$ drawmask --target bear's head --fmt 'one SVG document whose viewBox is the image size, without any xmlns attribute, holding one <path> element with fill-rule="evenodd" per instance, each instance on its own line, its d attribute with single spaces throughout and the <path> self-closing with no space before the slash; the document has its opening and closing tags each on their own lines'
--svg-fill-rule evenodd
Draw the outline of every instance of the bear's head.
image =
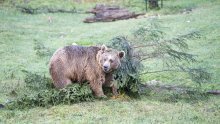
<svg viewBox="0 0 220 124">
<path fill-rule="evenodd" d="M 115 70 L 119 67 L 121 63 L 120 60 L 125 56 L 125 52 L 123 51 L 119 51 L 112 49 L 108 48 L 104 45 L 102 45 L 101 50 L 98 52 L 97 59 L 102 69 L 105 73 L 109 73 Z"/>
</svg>

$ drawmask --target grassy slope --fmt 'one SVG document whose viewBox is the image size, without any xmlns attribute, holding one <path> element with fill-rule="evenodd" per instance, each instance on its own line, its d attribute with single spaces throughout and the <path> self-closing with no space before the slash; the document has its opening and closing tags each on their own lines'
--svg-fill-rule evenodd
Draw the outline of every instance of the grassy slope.
<svg viewBox="0 0 220 124">
<path fill-rule="evenodd" d="M 214 87 L 219 89 L 220 87 L 220 77 L 219 79 L 220 72 L 220 68 L 218 63 L 220 63 L 220 48 L 220 42 L 218 42 L 218 41 L 220 37 L 219 31 L 220 33 L 220 29 L 219 27 L 220 25 L 217 20 L 219 20 L 220 18 L 218 10 L 219 10 L 219 6 L 214 6 L 213 7 L 211 3 L 200 4 L 202 5 L 195 7 L 196 9 L 190 14 L 183 14 L 169 15 L 161 17 L 162 25 L 169 28 L 169 29 L 173 29 L 168 32 L 166 32 L 169 38 L 177 35 L 186 33 L 190 31 L 200 31 L 202 35 L 202 38 L 197 40 L 193 40 L 188 42 L 190 50 L 193 54 L 198 55 L 198 60 L 201 61 L 194 66 L 198 66 L 206 68 L 212 73 L 213 78 L 210 84 L 203 84 L 204 87 L 209 88 Z M 151 79 L 155 79 L 161 80 L 170 83 L 180 83 L 184 82 L 186 86 L 187 85 L 195 85 L 190 81 L 185 80 L 185 76 L 181 75 L 181 73 L 177 74 L 176 72 L 168 74 L 165 72 L 166 73 L 154 74 L 150 74 L 146 76 L 147 80 Z M 150 62 L 151 63 L 153 68 L 157 67 L 158 66 Z"/>
<path fill-rule="evenodd" d="M 35 72 L 45 73 L 48 74 L 48 68 L 47 66 L 48 58 L 39 58 L 33 49 L 35 41 L 42 42 L 49 48 L 56 49 L 62 46 L 75 42 L 80 43 L 80 42 L 105 43 L 113 37 L 120 35 L 129 35 L 134 27 L 141 23 L 148 23 L 150 19 L 135 19 L 106 23 L 83 24 L 82 20 L 89 15 L 79 14 L 64 14 L 60 13 L 52 14 L 39 14 L 35 15 L 23 14 L 11 8 L 0 7 L 0 12 L 0 67 L 0 103 L 3 103 L 9 96 L 9 92 L 15 89 L 22 88 L 22 84 L 23 75 L 20 71 L 23 69 Z M 17 122 L 23 123 L 52 122 L 64 122 L 68 123 L 77 122 L 108 122 L 141 123 L 145 122 L 160 123 L 186 123 L 190 122 L 203 123 L 218 123 L 220 120 L 220 102 L 219 97 L 211 97 L 210 99 L 192 104 L 179 101 L 176 103 L 168 103 L 144 97 L 142 100 L 126 100 L 122 101 L 118 100 L 99 101 L 88 103 L 82 103 L 69 106 L 65 105 L 56 106 L 48 109 L 42 108 L 36 108 L 29 110 L 16 111 L 0 110 L 0 122 L 14 123 Z M 219 10 L 220 10 L 219 2 L 206 2 L 201 0 L 199 5 L 193 2 L 196 7 L 191 14 L 180 14 L 161 16 L 158 18 L 162 21 L 162 25 L 170 28 L 169 32 L 167 32 L 168 36 L 175 35 L 193 30 L 201 30 L 204 37 L 202 39 L 189 42 L 191 51 L 201 56 L 198 58 L 204 62 L 200 65 L 209 67 L 214 76 L 213 83 L 204 85 L 205 88 L 219 88 L 220 78 L 217 76 L 220 75 L 220 70 L 218 64 L 220 61 L 220 41 L 220 25 L 217 20 L 220 20 Z M 181 76 L 175 75 L 147 75 L 144 80 L 158 79 L 169 82 L 175 76 L 178 80 L 183 80 Z M 162 10 L 158 13 L 166 13 L 167 10 Z M 52 23 L 49 23 L 48 18 L 52 17 Z M 187 5 L 187 2 L 181 2 L 181 5 Z"/>
<path fill-rule="evenodd" d="M 13 123 L 17 122 L 22 123 L 50 123 L 54 122 L 59 123 L 156 123 L 154 124 L 161 123 L 208 123 L 217 124 L 219 121 L 219 102 L 218 98 L 213 98 L 208 101 L 210 102 L 204 101 L 194 104 L 190 104 L 178 102 L 179 103 L 171 103 L 161 102 L 150 100 L 144 99 L 140 100 L 124 101 L 115 100 L 103 101 L 98 101 L 90 103 L 83 103 L 75 104 L 70 106 L 64 105 L 53 107 L 48 109 L 42 108 L 35 108 L 30 110 L 14 111 L 3 111 L 2 114 L 7 123 Z"/>
</svg>

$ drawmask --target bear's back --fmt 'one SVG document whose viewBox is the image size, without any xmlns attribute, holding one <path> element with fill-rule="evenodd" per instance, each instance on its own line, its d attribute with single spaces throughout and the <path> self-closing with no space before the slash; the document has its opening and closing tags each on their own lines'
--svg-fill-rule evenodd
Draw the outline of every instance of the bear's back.
<svg viewBox="0 0 220 124">
<path fill-rule="evenodd" d="M 54 71 L 58 75 L 63 75 L 63 77 L 67 77 L 74 81 L 80 81 L 86 79 L 87 75 L 85 75 L 85 72 L 86 70 L 90 72 L 95 69 L 97 69 L 97 65 L 96 56 L 98 52 L 100 49 L 100 47 L 93 46 L 87 47 L 80 46 L 76 45 L 71 45 L 73 46 L 67 46 L 59 49 L 55 52 L 50 61 L 50 72 L 52 76 Z"/>
<path fill-rule="evenodd" d="M 87 47 L 75 45 L 71 45 L 73 46 L 67 46 L 63 48 L 64 51 L 68 60 L 76 60 L 74 59 L 78 60 L 82 59 L 84 60 L 86 58 L 95 59 L 97 54 L 100 49 L 100 47 L 93 46 Z"/>
</svg>

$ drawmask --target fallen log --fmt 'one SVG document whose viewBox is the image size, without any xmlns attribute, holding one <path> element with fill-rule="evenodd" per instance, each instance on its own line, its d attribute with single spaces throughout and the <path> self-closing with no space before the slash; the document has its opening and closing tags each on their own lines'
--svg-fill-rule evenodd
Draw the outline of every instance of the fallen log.
<svg viewBox="0 0 220 124">
<path fill-rule="evenodd" d="M 112 6 L 100 4 L 97 4 L 94 8 L 88 11 L 85 12 L 88 13 L 92 13 L 95 14 L 100 12 L 98 11 L 102 11 L 113 10 L 118 10 L 121 8 L 118 6 Z"/>
<path fill-rule="evenodd" d="M 219 95 L 220 95 L 220 90 L 211 90 L 207 91 L 208 94 Z"/>
<path fill-rule="evenodd" d="M 71 10 L 60 9 L 56 9 L 45 7 L 33 8 L 26 6 L 16 6 L 17 9 L 24 13 L 33 14 L 48 13 L 80 13 L 74 8 Z"/>
<path fill-rule="evenodd" d="M 97 4 L 94 8 L 88 11 L 86 11 L 86 13 L 90 13 L 94 14 L 94 16 L 86 18 L 84 21 L 85 23 L 100 22 L 109 22 L 119 20 L 123 20 L 131 18 L 135 18 L 141 15 L 143 15 L 146 13 L 141 13 L 137 14 L 133 12 L 131 12 L 127 9 L 123 8 L 121 8 L 118 6 L 112 6 L 100 4 Z"/>
</svg>

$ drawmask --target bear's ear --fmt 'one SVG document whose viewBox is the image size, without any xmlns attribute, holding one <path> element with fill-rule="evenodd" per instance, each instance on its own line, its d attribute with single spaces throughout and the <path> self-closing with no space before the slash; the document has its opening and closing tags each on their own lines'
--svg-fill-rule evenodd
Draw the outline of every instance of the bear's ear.
<svg viewBox="0 0 220 124">
<path fill-rule="evenodd" d="M 118 54 L 119 57 L 122 58 L 125 56 L 125 52 L 124 51 L 120 51 Z"/>
<path fill-rule="evenodd" d="M 103 52 L 107 50 L 107 47 L 103 44 L 101 47 L 101 49 Z"/>
</svg>

